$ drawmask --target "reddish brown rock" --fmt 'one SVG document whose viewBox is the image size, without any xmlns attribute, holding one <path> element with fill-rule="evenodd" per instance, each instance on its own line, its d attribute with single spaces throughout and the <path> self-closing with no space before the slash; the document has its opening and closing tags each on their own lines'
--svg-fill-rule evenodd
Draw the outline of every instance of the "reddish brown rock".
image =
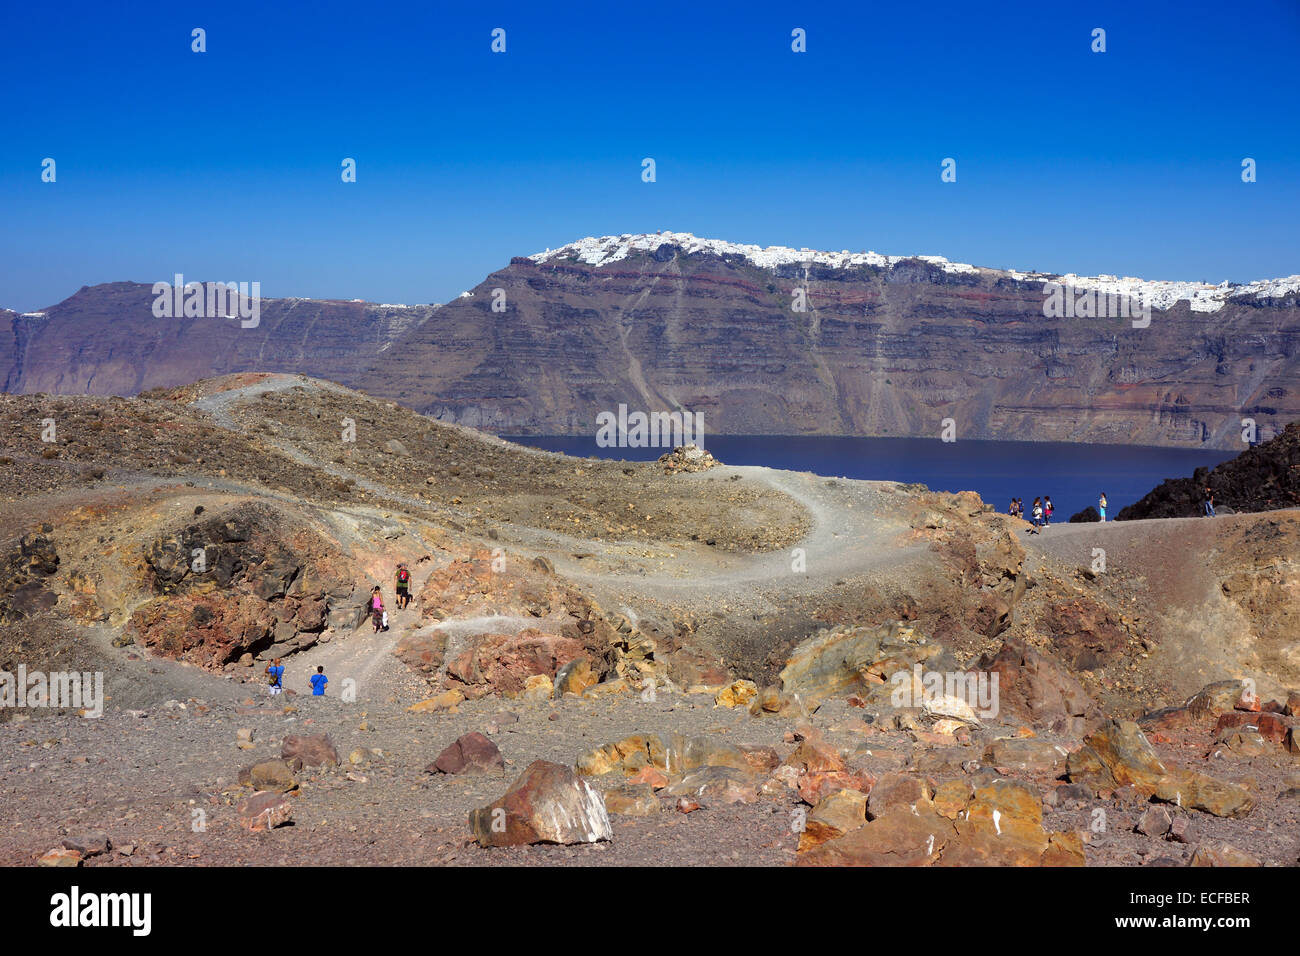
<svg viewBox="0 0 1300 956">
<path fill-rule="evenodd" d="M 835 771 L 831 772 L 805 773 L 796 771 L 795 788 L 801 800 L 815 806 L 826 796 L 838 790 L 848 789 L 870 794 L 876 781 L 874 777 L 864 772 Z M 791 772 L 795 769 L 787 767 Z"/>
<path fill-rule="evenodd" d="M 785 763 L 809 773 L 820 773 L 841 772 L 846 770 L 846 764 L 837 750 L 818 735 L 816 738 L 805 739 L 787 759 Z"/>
<path fill-rule="evenodd" d="M 1220 714 L 1216 723 L 1216 729 L 1221 730 L 1229 728 L 1246 728 L 1253 727 L 1267 740 L 1279 746 L 1286 746 L 1286 741 L 1295 722 L 1291 717 L 1273 713 L 1236 710 Z"/>
<path fill-rule="evenodd" d="M 428 676 L 435 675 L 441 668 L 444 662 L 446 646 L 446 636 L 441 630 L 422 630 L 408 633 L 401 638 L 395 648 L 394 653 L 407 667 L 416 672 Z"/>
<path fill-rule="evenodd" d="M 239 803 L 237 809 L 241 825 L 247 829 L 254 831 L 270 830 L 288 823 L 292 821 L 292 807 L 290 799 L 279 793 L 269 792 L 262 792 L 246 798 Z"/>
<path fill-rule="evenodd" d="M 476 639 L 475 646 L 465 650 L 447 662 L 448 679 L 464 685 L 467 696 L 474 697 L 494 692 L 509 696 L 517 696 L 524 692 L 528 678 L 540 675 L 553 678 L 562 667 L 583 654 L 583 645 L 576 640 L 530 628 L 515 634 L 488 634 Z"/>
<path fill-rule="evenodd" d="M 933 790 L 928 781 L 914 775 L 895 773 L 887 773 L 880 776 L 870 791 L 870 797 L 867 804 L 867 813 L 873 819 L 881 817 L 893 809 L 903 808 L 909 811 L 933 808 Z"/>
<path fill-rule="evenodd" d="M 646 766 L 626 779 L 629 785 L 646 784 L 657 790 L 667 787 L 672 782 L 670 777 L 661 770 L 651 766 Z"/>
<path fill-rule="evenodd" d="M 504 760 L 496 744 L 480 732 L 470 732 L 460 737 L 446 748 L 442 752 L 426 770 L 432 772 L 451 774 L 497 772 L 504 771 Z"/>
<path fill-rule="evenodd" d="M 281 758 L 286 760 L 299 759 L 303 765 L 308 767 L 329 765 L 336 766 L 340 764 L 339 754 L 331 738 L 327 734 L 309 736 L 301 735 L 290 735 L 285 738 L 282 745 Z"/>
<path fill-rule="evenodd" d="M 995 656 L 986 655 L 979 661 L 979 668 L 998 676 L 999 716 L 1024 721 L 1066 736 L 1076 736 L 1101 721 L 1100 710 L 1076 680 L 1061 668 L 1023 643 L 1007 640 Z"/>
</svg>

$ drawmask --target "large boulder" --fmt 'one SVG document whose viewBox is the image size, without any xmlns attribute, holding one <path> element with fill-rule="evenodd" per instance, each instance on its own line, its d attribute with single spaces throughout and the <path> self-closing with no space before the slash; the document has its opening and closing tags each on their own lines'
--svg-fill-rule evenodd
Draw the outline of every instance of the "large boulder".
<svg viewBox="0 0 1300 956">
<path fill-rule="evenodd" d="M 1070 755 L 1067 762 L 1067 772 L 1071 782 L 1084 783 L 1095 791 L 1114 790 L 1128 785 L 1147 799 L 1154 795 L 1169 772 L 1137 724 L 1131 721 L 1120 721 L 1111 719 L 1084 740 L 1084 746 Z"/>
<path fill-rule="evenodd" d="M 1161 781 L 1155 794 L 1156 798 L 1185 808 L 1198 810 L 1220 817 L 1241 817 L 1250 813 L 1258 803 L 1252 791 L 1240 785 L 1221 780 L 1199 772 L 1178 770 L 1169 774 Z"/>
<path fill-rule="evenodd" d="M 481 846 L 514 846 L 541 843 L 564 844 L 593 843 L 612 839 L 612 830 L 604 799 L 570 768 L 543 760 L 531 763 L 502 797 L 485 807 L 471 811 L 469 818 L 470 831 Z"/>
<path fill-rule="evenodd" d="M 467 697 L 480 697 L 493 692 L 512 697 L 520 696 L 526 689 L 528 678 L 540 675 L 553 679 L 565 665 L 584 654 L 584 646 L 577 640 L 529 628 L 514 634 L 487 634 L 475 639 L 475 644 L 447 661 L 447 676 L 449 681 L 458 682 Z"/>
<path fill-rule="evenodd" d="M 824 629 L 797 645 L 780 674 L 782 697 L 798 698 L 808 709 L 814 709 L 829 698 L 854 694 L 874 694 L 888 700 L 890 676 L 901 671 L 911 671 L 915 665 L 943 655 L 942 647 L 929 641 L 910 626 L 900 622 L 886 626 Z"/>
<path fill-rule="evenodd" d="M 429 767 L 426 771 L 448 774 L 479 773 L 504 771 L 504 761 L 499 749 L 493 741 L 479 732 L 471 732 L 462 736 L 446 747 Z"/>
<path fill-rule="evenodd" d="M 659 736 L 638 734 L 594 749 L 579 756 L 575 768 L 578 773 L 587 776 L 597 776 L 616 771 L 630 776 L 647 767 L 663 770 L 667 768 L 667 752 Z"/>
<path fill-rule="evenodd" d="M 1053 662 L 1021 642 L 1006 640 L 996 654 L 983 656 L 978 667 L 998 679 L 999 716 L 1005 719 L 1017 719 L 1065 736 L 1077 736 L 1101 721 L 1101 712 L 1079 682 Z"/>
<path fill-rule="evenodd" d="M 298 785 L 290 768 L 283 760 L 267 760 L 255 764 L 240 771 L 238 775 L 239 782 L 256 790 L 282 793 L 294 790 Z"/>
</svg>

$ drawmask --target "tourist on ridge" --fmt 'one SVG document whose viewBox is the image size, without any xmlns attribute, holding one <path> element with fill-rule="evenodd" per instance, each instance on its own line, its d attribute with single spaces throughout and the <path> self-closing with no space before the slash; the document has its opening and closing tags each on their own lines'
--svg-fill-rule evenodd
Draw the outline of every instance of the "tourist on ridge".
<svg viewBox="0 0 1300 956">
<path fill-rule="evenodd" d="M 379 586 L 376 586 L 372 589 L 370 601 L 370 607 L 374 632 L 378 633 L 381 629 L 384 623 L 383 619 L 385 612 Z"/>
<path fill-rule="evenodd" d="M 1054 509 L 1050 496 L 1045 496 L 1044 503 L 1044 524 L 1049 526 Z"/>
<path fill-rule="evenodd" d="M 409 595 L 410 573 L 404 563 L 399 563 L 396 574 L 396 603 L 399 610 L 405 609 L 409 604 L 410 599 Z"/>
<path fill-rule="evenodd" d="M 311 676 L 310 680 L 313 690 L 312 689 L 313 696 L 324 696 L 325 692 L 325 686 L 328 682 L 328 678 L 325 676 L 323 666 L 318 666 L 317 673 Z"/>
<path fill-rule="evenodd" d="M 267 666 L 266 672 L 269 676 L 269 680 L 268 693 L 272 696 L 279 695 L 282 691 L 282 682 L 285 669 L 281 662 L 281 658 L 275 658 L 270 665 Z"/>
<path fill-rule="evenodd" d="M 1104 492 L 1102 492 L 1099 501 L 1099 506 L 1100 522 L 1106 522 L 1107 498 Z"/>
<path fill-rule="evenodd" d="M 1043 514 L 1041 502 L 1041 499 L 1036 497 L 1033 502 L 1031 515 L 1032 521 L 1030 533 L 1035 534 L 1039 534 L 1042 523 Z"/>
<path fill-rule="evenodd" d="M 1214 505 L 1214 497 L 1212 489 L 1208 487 L 1205 489 L 1204 502 L 1204 515 L 1211 517 L 1216 516 Z"/>
</svg>

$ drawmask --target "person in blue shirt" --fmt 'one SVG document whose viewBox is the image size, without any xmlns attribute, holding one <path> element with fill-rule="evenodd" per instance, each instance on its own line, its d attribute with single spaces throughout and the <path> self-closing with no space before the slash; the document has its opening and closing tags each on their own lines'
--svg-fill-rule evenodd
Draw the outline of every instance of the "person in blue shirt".
<svg viewBox="0 0 1300 956">
<path fill-rule="evenodd" d="M 276 658 L 266 667 L 266 672 L 269 676 L 269 694 L 273 696 L 281 693 L 283 677 L 285 669 L 281 662 L 281 658 Z"/>
<path fill-rule="evenodd" d="M 318 666 L 317 673 L 311 676 L 310 680 L 313 690 L 313 696 L 323 696 L 325 693 L 325 686 L 328 682 L 328 678 L 324 675 L 323 666 Z"/>
</svg>

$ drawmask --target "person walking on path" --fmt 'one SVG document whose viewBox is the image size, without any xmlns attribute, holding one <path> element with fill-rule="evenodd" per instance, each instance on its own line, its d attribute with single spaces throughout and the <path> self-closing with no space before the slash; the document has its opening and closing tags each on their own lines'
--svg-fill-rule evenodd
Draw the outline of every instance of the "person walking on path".
<svg viewBox="0 0 1300 956">
<path fill-rule="evenodd" d="M 1035 498 L 1032 507 L 1032 523 L 1028 533 L 1039 534 L 1043 515 L 1041 502 L 1041 498 Z"/>
<path fill-rule="evenodd" d="M 1212 489 L 1207 487 L 1204 494 L 1204 512 L 1205 516 L 1214 517 L 1216 516 L 1214 505 L 1214 495 Z"/>
<path fill-rule="evenodd" d="M 379 586 L 376 586 L 372 589 L 370 601 L 370 608 L 374 632 L 378 633 L 381 629 L 383 625 L 383 619 L 385 612 L 380 590 Z"/>
<path fill-rule="evenodd" d="M 399 563 L 396 572 L 396 605 L 399 610 L 403 610 L 409 605 L 410 599 L 409 593 L 410 579 L 410 572 L 404 563 Z"/>
<path fill-rule="evenodd" d="M 1044 524 L 1049 526 L 1054 509 L 1050 496 L 1045 496 L 1044 503 Z"/>
<path fill-rule="evenodd" d="M 1100 496 L 1099 503 L 1100 522 L 1104 522 L 1108 519 L 1106 518 L 1107 504 L 1107 497 L 1103 490 Z"/>
<path fill-rule="evenodd" d="M 324 670 L 323 666 L 318 666 L 317 673 L 311 676 L 310 680 L 313 696 L 324 696 L 325 692 L 325 686 L 328 682 L 328 678 L 324 675 Z"/>
<path fill-rule="evenodd" d="M 268 665 L 265 672 L 269 675 L 269 680 L 268 693 L 272 696 L 278 695 L 282 692 L 282 688 L 283 677 L 285 669 L 281 662 L 281 658 L 275 658 L 270 665 Z"/>
</svg>

